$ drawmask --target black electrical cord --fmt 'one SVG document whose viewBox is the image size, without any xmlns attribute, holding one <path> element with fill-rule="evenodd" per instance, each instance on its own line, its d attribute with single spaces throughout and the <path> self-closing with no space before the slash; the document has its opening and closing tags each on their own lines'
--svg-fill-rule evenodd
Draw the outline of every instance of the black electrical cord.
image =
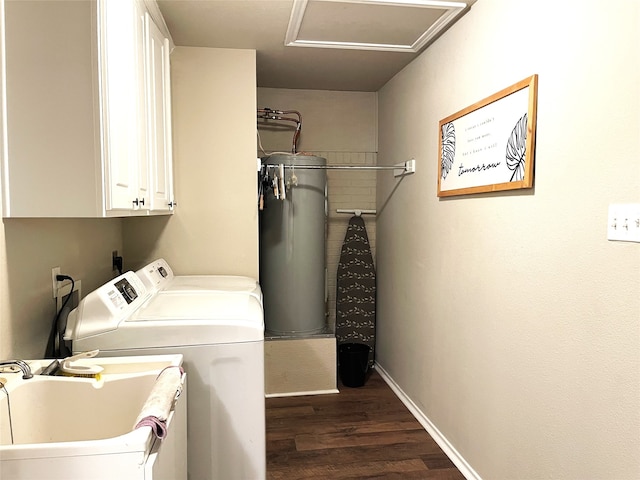
<svg viewBox="0 0 640 480">
<path fill-rule="evenodd" d="M 113 259 L 113 265 L 118 271 L 120 276 L 123 272 L 123 257 L 121 256 L 114 256 Z"/>
<path fill-rule="evenodd" d="M 65 275 L 56 275 L 56 281 L 71 280 L 71 288 L 60 309 L 57 313 L 55 317 L 50 331 L 45 354 L 45 358 L 57 358 L 60 354 L 60 346 L 56 347 L 56 339 L 58 335 L 58 326 L 61 314 L 64 311 L 67 304 L 73 295 L 75 285 L 75 281 L 72 277 Z"/>
</svg>

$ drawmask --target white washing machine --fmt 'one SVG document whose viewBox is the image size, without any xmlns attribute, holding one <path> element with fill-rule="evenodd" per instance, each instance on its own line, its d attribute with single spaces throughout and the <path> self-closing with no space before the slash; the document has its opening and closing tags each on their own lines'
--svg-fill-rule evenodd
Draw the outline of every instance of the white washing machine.
<svg viewBox="0 0 640 480">
<path fill-rule="evenodd" d="M 247 276 L 221 275 L 182 275 L 176 276 L 166 260 L 160 258 L 150 263 L 136 272 L 148 290 L 160 292 L 168 294 L 173 293 L 204 291 L 226 293 L 248 294 L 253 296 L 263 304 L 263 296 L 261 288 L 257 280 Z"/>
<path fill-rule="evenodd" d="M 193 290 L 164 296 L 149 290 L 134 272 L 127 272 L 87 295 L 69 316 L 64 336 L 74 353 L 96 349 L 104 356 L 182 354 L 187 375 L 187 437 L 188 472 L 190 480 L 262 480 L 266 478 L 264 370 L 264 325 L 262 304 L 254 295 Z"/>
</svg>

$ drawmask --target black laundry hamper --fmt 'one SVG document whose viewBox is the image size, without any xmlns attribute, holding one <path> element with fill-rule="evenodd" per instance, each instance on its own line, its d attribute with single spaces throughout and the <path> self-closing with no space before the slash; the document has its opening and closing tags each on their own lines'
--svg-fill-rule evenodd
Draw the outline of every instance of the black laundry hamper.
<svg viewBox="0 0 640 480">
<path fill-rule="evenodd" d="M 366 380 L 366 376 L 368 369 L 370 346 L 359 343 L 344 343 L 339 345 L 339 373 L 342 384 L 349 387 L 360 387 L 364 385 Z"/>
</svg>

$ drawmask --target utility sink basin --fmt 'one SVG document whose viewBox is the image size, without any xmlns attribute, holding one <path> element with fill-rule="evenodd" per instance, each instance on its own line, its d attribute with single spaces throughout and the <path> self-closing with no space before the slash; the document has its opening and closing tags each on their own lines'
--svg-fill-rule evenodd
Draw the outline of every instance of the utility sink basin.
<svg viewBox="0 0 640 480">
<path fill-rule="evenodd" d="M 181 397 L 177 402 L 167 422 L 168 428 L 175 424 L 166 438 L 161 442 L 149 427 L 134 428 L 135 422 L 150 394 L 158 375 L 165 367 L 182 365 L 182 355 L 94 358 L 81 360 L 85 365 L 99 365 L 104 368 L 99 379 L 72 377 L 38 375 L 50 361 L 29 361 L 35 377 L 24 380 L 21 373 L 0 373 L 0 381 L 5 385 L 0 390 L 0 479 L 31 479 L 35 478 L 58 479 L 106 479 L 121 478 L 160 479 L 163 475 L 153 474 L 164 455 L 159 455 L 161 444 L 172 444 L 167 456 L 171 474 L 165 478 L 180 478 L 182 470 L 186 479 L 186 403 Z M 184 460 L 176 448 L 184 450 Z"/>
</svg>

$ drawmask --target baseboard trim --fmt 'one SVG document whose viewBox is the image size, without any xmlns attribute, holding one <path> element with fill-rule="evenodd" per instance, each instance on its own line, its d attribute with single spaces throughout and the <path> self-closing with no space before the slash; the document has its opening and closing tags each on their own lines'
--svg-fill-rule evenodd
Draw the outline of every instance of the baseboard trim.
<svg viewBox="0 0 640 480">
<path fill-rule="evenodd" d="M 332 389 L 330 390 L 304 391 L 305 392 L 293 392 L 275 393 L 265 394 L 265 398 L 287 397 L 294 396 L 322 395 L 325 394 L 336 394 L 340 391 L 336 389 Z"/>
<path fill-rule="evenodd" d="M 398 385 L 388 373 L 380 364 L 376 362 L 375 367 L 379 374 L 413 415 L 460 471 L 467 480 L 482 480 L 481 478 L 446 438 L 429 419 L 415 404 Z"/>
</svg>

